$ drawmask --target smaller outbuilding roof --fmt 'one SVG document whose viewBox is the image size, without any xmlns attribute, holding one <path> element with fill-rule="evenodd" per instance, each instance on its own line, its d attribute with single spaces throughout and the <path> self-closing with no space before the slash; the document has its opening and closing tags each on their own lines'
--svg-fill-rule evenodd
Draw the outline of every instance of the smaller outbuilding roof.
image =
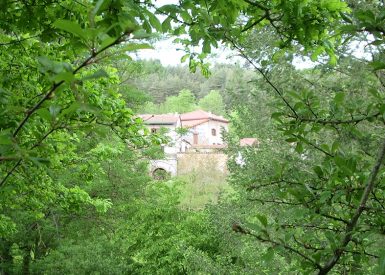
<svg viewBox="0 0 385 275">
<path fill-rule="evenodd" d="M 259 145 L 259 141 L 255 138 L 243 138 L 241 139 L 240 140 L 240 146 L 257 146 Z"/>
<path fill-rule="evenodd" d="M 161 114 L 157 115 L 151 114 L 140 114 L 139 117 L 142 118 L 145 124 L 154 125 L 172 125 L 177 124 L 177 123 L 179 119 L 179 115 L 171 114 Z"/>
</svg>

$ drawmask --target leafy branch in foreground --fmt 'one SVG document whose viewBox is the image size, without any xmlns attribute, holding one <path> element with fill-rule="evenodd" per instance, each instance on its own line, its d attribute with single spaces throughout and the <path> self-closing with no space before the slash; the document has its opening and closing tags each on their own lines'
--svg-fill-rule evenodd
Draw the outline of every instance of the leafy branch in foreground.
<svg viewBox="0 0 385 275">
<path fill-rule="evenodd" d="M 99 173 L 97 161 L 87 162 L 89 152 L 81 146 L 83 142 L 93 146 L 93 141 L 102 136 L 117 134 L 126 150 L 132 150 L 161 142 L 158 136 L 149 134 L 122 97 L 118 87 L 120 81 L 117 69 L 124 59 L 133 62 L 129 54 L 138 50 L 152 48 L 148 43 L 159 22 L 141 14 L 148 8 L 144 3 L 126 3 L 118 8 L 110 1 L 36 1 L 32 3 L 5 0 L 0 3 L 0 7 L 4 12 L 0 14 L 0 80 L 0 176 L 1 209 L 0 220 L 0 272 L 7 274 L 18 272 L 21 266 L 24 273 L 29 273 L 31 261 L 44 256 L 58 239 L 59 232 L 51 238 L 43 234 L 51 234 L 51 219 L 74 215 L 87 208 L 100 213 L 109 210 L 112 201 L 103 196 L 94 196 L 85 191 L 95 175 Z M 77 179 L 70 171 L 78 171 L 81 176 Z M 14 256 L 22 260 L 21 264 L 14 262 Z M 60 227 L 55 220 L 55 227 Z M 68 178 L 60 177 L 67 174 Z"/>
<path fill-rule="evenodd" d="M 44 102 L 51 99 L 53 94 L 65 83 L 65 80 L 61 80 L 58 82 L 53 84 L 51 88 L 44 95 L 37 104 L 34 105 L 31 109 L 26 112 L 27 113 L 23 120 L 19 124 L 13 133 L 12 136 L 14 139 L 22 129 L 23 127 L 28 121 L 33 114 L 42 106 Z M 128 36 L 132 33 L 127 32 L 113 41 L 107 45 L 103 46 L 102 48 L 97 51 L 93 51 L 91 55 L 86 59 L 75 69 L 71 72 L 74 77 L 81 69 L 94 63 L 97 60 L 94 60 L 96 57 L 110 48 L 122 42 L 123 37 Z M 17 162 L 0 182 L 0 187 L 5 183 L 8 178 L 16 169 L 21 163 L 23 159 L 17 160 Z M 53 130 L 46 134 L 42 140 L 37 144 L 39 144 L 53 132 Z M 35 147 L 34 145 L 31 149 Z"/>
<path fill-rule="evenodd" d="M 352 240 L 352 236 L 356 227 L 358 220 L 366 207 L 369 197 L 373 189 L 374 189 L 379 171 L 384 161 L 385 155 L 385 139 L 378 153 L 378 156 L 374 165 L 371 171 L 359 204 L 356 209 L 348 224 L 347 224 L 344 236 L 343 236 L 341 244 L 334 250 L 334 256 L 330 258 L 330 260 L 325 263 L 325 265 L 320 268 L 319 274 L 327 274 L 334 266 L 338 261 L 344 252 L 347 245 Z"/>
<path fill-rule="evenodd" d="M 305 272 L 317 272 L 322 275 L 331 272 L 364 272 L 380 270 L 384 256 L 382 251 L 384 220 L 383 173 L 384 97 L 382 81 L 377 77 L 384 67 L 378 64 L 383 52 L 383 32 L 371 32 L 379 42 L 371 46 L 373 60 L 358 60 L 342 49 L 339 64 L 323 64 L 308 70 L 297 70 L 290 65 L 292 54 L 304 54 L 303 49 L 292 48 L 283 53 L 275 49 L 273 42 L 270 48 L 263 44 L 267 35 L 277 35 L 267 27 L 260 31 L 252 32 L 244 41 L 227 35 L 228 41 L 261 77 L 264 83 L 256 83 L 260 95 L 266 90 L 272 92 L 271 109 L 272 126 L 282 134 L 278 138 L 271 129 L 270 136 L 259 141 L 266 146 L 257 150 L 242 150 L 242 156 L 247 164 L 232 166 L 231 181 L 248 191 L 244 198 L 251 212 L 244 217 L 245 231 L 250 233 L 259 215 L 272 222 L 262 230 L 257 228 L 256 233 L 266 232 L 271 240 L 283 240 L 279 246 L 293 252 L 291 248 L 299 251 L 297 268 Z M 358 5 L 352 12 L 352 22 L 336 26 L 343 38 L 361 39 L 361 32 L 351 31 L 359 26 L 374 25 L 385 20 L 376 12 L 365 12 L 365 7 Z M 251 102 L 242 108 L 250 108 L 250 112 L 256 112 Z M 384 6 L 380 3 L 372 5 L 383 12 Z M 284 255 L 283 250 L 276 248 L 277 253 Z M 259 126 L 257 119 L 255 123 L 255 129 Z M 300 255 L 310 256 L 310 260 Z M 369 26 L 366 31 L 374 29 Z M 264 154 L 268 156 L 265 163 Z M 235 156 L 240 152 L 234 151 Z M 258 214 L 253 214 L 252 209 Z"/>
</svg>

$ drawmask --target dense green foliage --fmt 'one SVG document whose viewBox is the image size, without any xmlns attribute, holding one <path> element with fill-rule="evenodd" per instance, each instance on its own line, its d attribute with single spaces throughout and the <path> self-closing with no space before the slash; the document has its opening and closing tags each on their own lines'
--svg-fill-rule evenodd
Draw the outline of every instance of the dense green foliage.
<svg viewBox="0 0 385 275">
<path fill-rule="evenodd" d="M 27 273 L 46 274 L 64 273 L 71 274 L 269 274 L 305 273 L 366 274 L 385 273 L 384 234 L 385 230 L 384 159 L 385 78 L 384 74 L 385 10 L 383 1 L 297 0 L 229 0 L 182 0 L 175 4 L 161 6 L 150 1 L 97 0 L 45 0 L 23 1 L 3 0 L 0 7 L 0 274 Z M 146 109 L 150 112 L 185 112 L 200 108 L 229 116 L 233 122 L 227 135 L 230 173 L 229 179 L 234 191 L 202 211 L 188 212 L 179 206 L 184 182 L 175 178 L 164 182 L 153 181 L 147 176 L 146 147 L 162 143 L 162 137 L 150 134 L 135 113 Z M 151 48 L 150 42 L 162 33 L 173 35 L 184 46 L 190 71 L 210 75 L 205 59 L 212 49 L 222 43 L 233 48 L 248 62 L 248 69 L 231 66 L 218 67 L 211 72 L 212 79 L 204 82 L 202 76 L 188 74 L 185 68 L 164 68 L 155 62 L 137 62 L 130 57 L 131 52 Z M 294 56 L 308 56 L 319 64 L 312 69 L 299 71 L 292 64 Z M 244 137 L 257 137 L 261 143 L 259 147 L 238 148 L 238 140 Z M 352 48 L 357 43 L 364 44 L 365 58 L 358 58 Z"/>
<path fill-rule="evenodd" d="M 193 111 L 199 109 L 212 112 L 219 115 L 225 115 L 225 106 L 221 94 L 217 91 L 213 90 L 208 94 L 197 102 L 194 96 L 191 91 L 185 89 L 181 90 L 177 96 L 170 96 L 166 97 L 165 102 L 159 104 L 155 104 L 150 101 L 145 104 L 141 111 L 144 113 L 156 114 L 173 113 L 183 113 Z"/>
<path fill-rule="evenodd" d="M 134 87 L 142 92 L 142 100 L 147 102 L 144 107 L 139 110 L 144 113 L 151 113 L 156 114 L 161 113 L 184 112 L 197 109 L 201 109 L 221 115 L 231 112 L 233 106 L 239 97 L 246 96 L 255 86 L 250 82 L 255 76 L 253 72 L 238 65 L 217 65 L 211 68 L 211 74 L 209 78 L 205 78 L 202 74 L 196 73 L 191 73 L 187 67 L 162 67 L 157 61 L 142 61 L 138 63 L 138 73 L 126 79 L 126 83 Z"/>
</svg>

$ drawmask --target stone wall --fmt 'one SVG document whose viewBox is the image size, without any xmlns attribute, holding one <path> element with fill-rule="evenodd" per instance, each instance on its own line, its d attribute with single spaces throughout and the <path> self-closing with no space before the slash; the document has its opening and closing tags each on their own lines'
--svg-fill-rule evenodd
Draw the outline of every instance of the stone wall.
<svg viewBox="0 0 385 275">
<path fill-rule="evenodd" d="M 189 152 L 187 153 L 181 153 L 177 154 L 177 175 L 184 175 L 194 173 L 198 176 L 207 176 L 214 177 L 212 176 L 225 177 L 227 174 L 227 155 L 219 152 L 213 152 L 209 153 L 205 152 Z"/>
<path fill-rule="evenodd" d="M 153 175 L 154 171 L 158 169 L 164 170 L 172 176 L 180 176 L 193 174 L 199 177 L 210 179 L 217 179 L 219 180 L 224 179 L 227 175 L 227 155 L 223 153 L 209 149 L 206 150 L 197 148 L 198 152 L 191 149 L 188 152 L 171 155 L 164 159 L 160 160 L 150 160 L 150 174 Z"/>
</svg>

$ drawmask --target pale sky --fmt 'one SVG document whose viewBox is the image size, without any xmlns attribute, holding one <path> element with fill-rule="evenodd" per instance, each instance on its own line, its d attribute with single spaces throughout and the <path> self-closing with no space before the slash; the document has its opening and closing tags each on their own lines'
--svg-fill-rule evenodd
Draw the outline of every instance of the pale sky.
<svg viewBox="0 0 385 275">
<path fill-rule="evenodd" d="M 169 65 L 174 66 L 182 64 L 186 65 L 188 61 L 184 63 L 181 63 L 181 58 L 186 54 L 183 50 L 183 45 L 173 43 L 174 38 L 159 41 L 154 44 L 154 49 L 149 49 L 143 50 L 137 53 L 137 57 L 140 59 L 158 59 L 165 66 Z M 219 63 L 225 63 L 229 64 L 242 63 L 245 61 L 236 55 L 236 52 L 224 47 L 218 49 L 212 48 L 212 53 L 207 59 L 208 62 L 212 64 Z"/>
<path fill-rule="evenodd" d="M 181 58 L 185 53 L 182 46 L 177 44 L 173 43 L 174 38 L 170 38 L 154 43 L 154 49 L 146 49 L 138 52 L 136 56 L 140 59 L 158 59 L 165 66 L 172 65 L 170 66 L 185 65 L 189 62 L 181 63 Z M 247 61 L 237 55 L 237 52 L 223 46 L 218 49 L 212 48 L 212 55 L 206 60 L 211 64 L 219 63 L 232 64 L 245 64 Z M 370 60 L 370 53 L 365 51 L 366 43 L 353 42 L 351 46 L 354 56 L 358 58 Z M 311 68 L 318 64 L 317 62 L 313 62 L 307 57 L 300 58 L 298 57 L 293 60 L 293 66 L 299 69 Z"/>
<path fill-rule="evenodd" d="M 173 43 L 174 38 L 170 38 L 161 41 L 155 42 L 153 50 L 147 49 L 141 51 L 137 53 L 137 57 L 141 59 L 158 59 L 165 66 L 169 65 L 173 66 L 182 65 L 188 65 L 188 61 L 184 63 L 181 63 L 181 59 L 186 53 L 182 50 L 184 46 Z M 212 64 L 221 63 L 233 64 L 238 63 L 243 63 L 244 61 L 242 58 L 235 56 L 237 54 L 229 49 L 222 48 L 220 49 L 216 49 L 212 48 L 212 55 L 206 61 Z M 155 0 L 155 5 L 159 7 L 164 5 L 171 4 L 177 4 L 180 2 L 177 0 Z M 162 22 L 165 18 L 161 15 L 157 15 Z"/>
<path fill-rule="evenodd" d="M 167 66 L 187 65 L 187 62 L 181 64 L 181 59 L 185 54 L 182 46 L 174 43 L 173 43 L 173 38 L 156 42 L 154 45 L 154 49 L 146 49 L 138 52 L 136 56 L 140 59 L 155 59 L 160 60 L 162 65 Z M 246 63 L 246 60 L 238 56 L 237 57 L 237 52 L 223 46 L 217 49 L 212 48 L 212 53 L 208 59 L 207 57 L 207 62 L 214 65 L 215 63 L 236 64 L 242 64 Z M 317 63 L 311 62 L 309 58 L 299 59 L 301 58 L 295 58 L 292 64 L 301 69 L 314 67 Z"/>
<path fill-rule="evenodd" d="M 185 53 L 182 46 L 172 42 L 176 38 L 169 38 L 164 40 L 156 42 L 154 45 L 154 49 L 150 49 L 142 50 L 137 53 L 137 58 L 142 59 L 158 59 L 165 66 L 172 65 L 170 66 L 187 65 L 187 63 L 181 63 L 181 58 Z M 235 64 L 243 64 L 247 61 L 237 55 L 236 52 L 224 47 L 218 49 L 212 48 L 212 55 L 206 60 L 212 64 L 218 63 Z M 310 58 L 304 57 L 306 58 L 295 58 L 293 61 L 293 65 L 300 69 L 309 68 L 314 67 L 317 63 L 311 61 Z M 368 58 L 368 54 L 364 50 L 366 45 L 357 43 L 351 46 L 354 54 L 357 58 Z M 178 0 L 158 0 L 154 3 L 158 6 L 162 6 L 168 4 L 178 4 Z M 159 19 L 163 22 L 164 17 L 158 15 Z"/>
</svg>

